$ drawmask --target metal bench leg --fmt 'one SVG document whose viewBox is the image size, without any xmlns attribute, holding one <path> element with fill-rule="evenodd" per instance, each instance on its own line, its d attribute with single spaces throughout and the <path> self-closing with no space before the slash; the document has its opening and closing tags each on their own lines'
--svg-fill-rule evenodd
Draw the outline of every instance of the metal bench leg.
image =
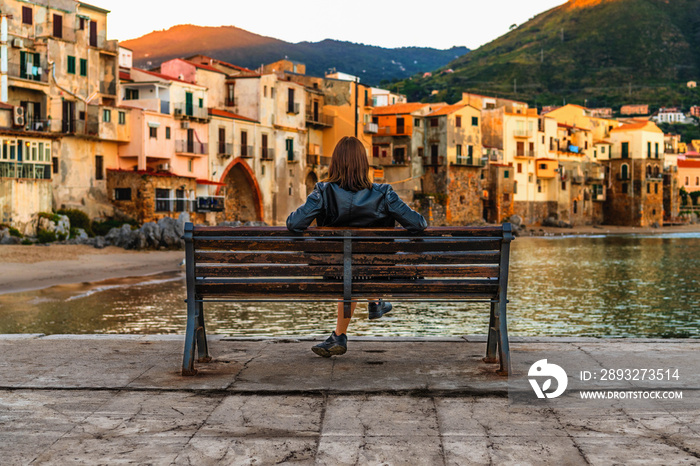
<svg viewBox="0 0 700 466">
<path fill-rule="evenodd" d="M 204 321 L 203 308 L 203 303 L 199 301 L 196 305 L 197 314 L 196 333 L 196 342 L 198 353 L 198 357 L 197 362 L 202 363 L 210 362 L 212 359 L 209 354 Z"/>
<path fill-rule="evenodd" d="M 498 334 L 498 344 L 500 368 L 497 372 L 500 375 L 509 375 L 511 372 L 511 366 L 508 335 L 507 330 L 506 307 L 506 301 L 502 299 L 499 303 L 499 308 L 498 323 L 499 327 Z"/>
<path fill-rule="evenodd" d="M 497 312 L 496 303 L 492 302 L 490 305 L 490 315 L 488 333 L 486 356 L 482 359 L 485 363 L 494 363 L 498 361 L 496 356 L 498 337 L 497 319 L 496 312 Z"/>
<path fill-rule="evenodd" d="M 187 318 L 184 353 L 183 359 L 182 372 L 182 376 L 191 376 L 196 374 L 197 372 L 194 366 L 194 357 L 196 341 L 195 328 L 197 316 L 196 315 L 196 304 L 192 298 L 188 298 L 187 303 Z"/>
</svg>

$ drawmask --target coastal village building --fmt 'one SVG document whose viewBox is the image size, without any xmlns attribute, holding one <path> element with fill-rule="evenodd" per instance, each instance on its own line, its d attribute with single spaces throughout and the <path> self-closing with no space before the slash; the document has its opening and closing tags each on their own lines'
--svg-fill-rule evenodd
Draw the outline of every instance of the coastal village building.
<svg viewBox="0 0 700 466">
<path fill-rule="evenodd" d="M 678 161 L 678 178 L 680 181 L 680 187 L 683 187 L 687 192 L 700 191 L 700 157 L 696 158 L 690 158 L 688 157 Z"/>
<path fill-rule="evenodd" d="M 664 158 L 664 133 L 651 121 L 639 121 L 618 126 L 610 131 L 610 139 L 612 143 L 612 154 L 608 162 L 609 186 L 605 209 L 605 224 L 642 226 L 661 225 L 663 221 L 663 180 Z"/>
<path fill-rule="evenodd" d="M 407 103 L 406 96 L 399 94 L 393 93 L 388 90 L 377 88 L 371 87 L 372 97 L 372 103 L 373 107 L 378 107 L 399 104 L 403 104 Z"/>
<path fill-rule="evenodd" d="M 2 76 L 0 94 L 0 136 L 2 147 L 0 154 L 0 221 L 23 228 L 37 212 L 63 208 L 79 208 L 92 217 L 111 215 L 114 211 L 107 195 L 105 170 L 117 164 L 119 146 L 127 142 L 130 135 L 130 110 L 117 107 L 117 42 L 106 40 L 107 11 L 78 1 L 67 0 L 51 2 L 7 0 L 2 5 L 2 29 L 8 38 L 0 53 L 7 76 Z"/>
<path fill-rule="evenodd" d="M 424 196 L 440 197 L 438 204 L 444 207 L 444 212 L 439 212 L 444 220 L 438 219 L 434 208 L 432 212 L 434 223 L 444 223 L 450 225 L 462 225 L 483 221 L 482 196 L 483 192 L 481 179 L 482 165 L 481 110 L 469 104 L 459 103 L 440 107 L 425 116 L 425 154 L 423 158 L 424 173 L 421 179 L 421 191 Z"/>
</svg>

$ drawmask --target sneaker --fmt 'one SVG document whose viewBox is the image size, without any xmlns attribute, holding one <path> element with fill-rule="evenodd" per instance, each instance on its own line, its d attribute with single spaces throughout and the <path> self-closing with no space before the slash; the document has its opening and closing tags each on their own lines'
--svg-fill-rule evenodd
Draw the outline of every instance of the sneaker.
<svg viewBox="0 0 700 466">
<path fill-rule="evenodd" d="M 334 330 L 330 337 L 321 343 L 312 347 L 312 351 L 317 355 L 328 358 L 334 355 L 343 355 L 347 350 L 347 338 L 346 334 L 336 335 Z"/>
<path fill-rule="evenodd" d="M 381 317 L 392 310 L 392 306 L 391 303 L 383 301 L 380 298 L 379 303 L 371 302 L 368 304 L 369 318 L 371 320 L 377 319 Z"/>
</svg>

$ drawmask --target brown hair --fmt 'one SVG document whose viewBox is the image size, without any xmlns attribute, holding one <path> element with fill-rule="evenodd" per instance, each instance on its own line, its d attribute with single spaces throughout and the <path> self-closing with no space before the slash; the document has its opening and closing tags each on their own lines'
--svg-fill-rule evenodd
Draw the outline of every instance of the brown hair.
<svg viewBox="0 0 700 466">
<path fill-rule="evenodd" d="M 323 181 L 336 183 L 343 189 L 355 192 L 364 189 L 370 189 L 372 184 L 369 178 L 369 165 L 365 148 L 357 138 L 353 137 L 343 137 L 337 144 L 332 155 L 329 168 L 328 177 Z"/>
</svg>

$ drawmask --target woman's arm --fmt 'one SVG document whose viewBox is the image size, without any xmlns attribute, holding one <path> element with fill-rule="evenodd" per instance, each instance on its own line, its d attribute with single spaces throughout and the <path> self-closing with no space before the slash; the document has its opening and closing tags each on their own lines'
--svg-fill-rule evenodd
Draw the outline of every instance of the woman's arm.
<svg viewBox="0 0 700 466">
<path fill-rule="evenodd" d="M 313 191 L 307 198 L 305 204 L 300 207 L 289 215 L 286 221 L 286 226 L 290 231 L 299 233 L 306 229 L 323 210 L 323 200 L 318 182 Z"/>
<path fill-rule="evenodd" d="M 427 223 L 423 216 L 409 207 L 406 203 L 402 201 L 392 188 L 389 185 L 386 195 L 387 210 L 392 217 L 411 233 L 420 233 L 427 227 Z"/>
</svg>

